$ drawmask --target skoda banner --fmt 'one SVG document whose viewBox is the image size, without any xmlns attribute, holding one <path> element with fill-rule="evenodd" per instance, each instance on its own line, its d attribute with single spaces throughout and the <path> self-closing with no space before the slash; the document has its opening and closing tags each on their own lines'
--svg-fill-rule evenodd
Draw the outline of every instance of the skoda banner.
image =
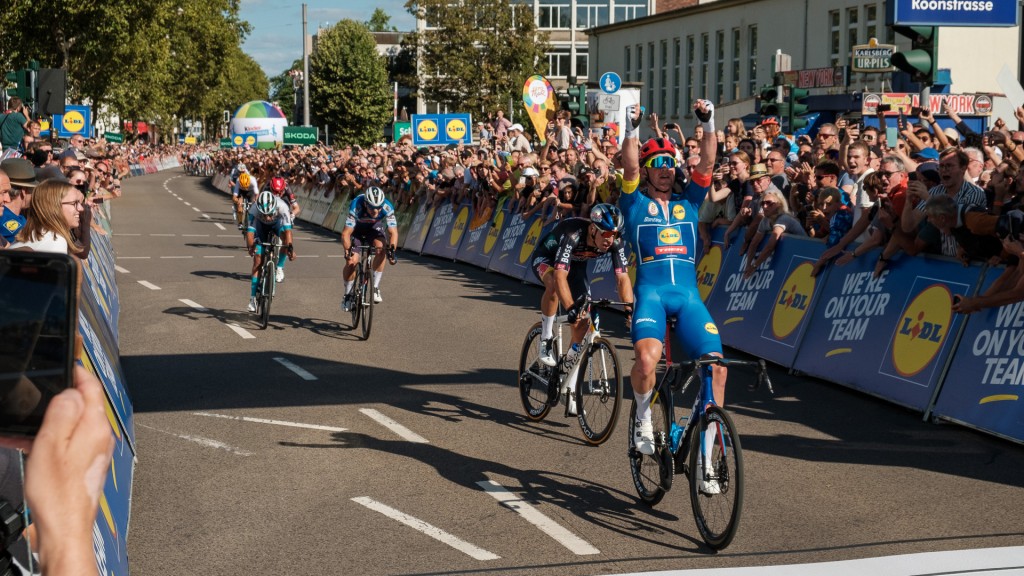
<svg viewBox="0 0 1024 576">
<path fill-rule="evenodd" d="M 283 129 L 283 145 L 315 145 L 318 141 L 318 127 L 285 126 Z"/>
</svg>

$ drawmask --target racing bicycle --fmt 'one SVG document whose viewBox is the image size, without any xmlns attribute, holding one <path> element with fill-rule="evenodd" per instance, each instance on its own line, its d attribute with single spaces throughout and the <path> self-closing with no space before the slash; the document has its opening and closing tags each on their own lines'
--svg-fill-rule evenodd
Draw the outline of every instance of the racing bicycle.
<svg viewBox="0 0 1024 576">
<path fill-rule="evenodd" d="M 744 360 L 715 357 L 708 357 L 681 363 L 673 363 L 667 344 L 663 357 L 664 369 L 650 399 L 655 448 L 654 455 L 642 455 L 633 444 L 637 407 L 635 399 L 632 404 L 629 422 L 629 465 L 635 488 L 641 500 L 649 506 L 655 506 L 672 487 L 674 475 L 681 473 L 686 477 L 694 518 L 701 537 L 708 546 L 716 550 L 723 549 L 731 543 L 738 529 L 744 497 L 744 474 L 742 450 L 738 433 L 730 415 L 713 401 L 711 366 L 715 364 L 731 368 L 737 366 L 754 368 L 758 374 L 754 389 L 764 383 L 773 394 L 764 359 Z M 690 412 L 676 421 L 674 393 L 683 398 L 695 382 L 696 392 Z"/>
<path fill-rule="evenodd" d="M 276 290 L 276 270 L 282 244 L 277 234 L 271 233 L 269 238 L 261 244 L 262 261 L 258 271 L 257 282 L 257 314 L 261 329 L 266 329 L 269 321 L 270 309 Z"/>
<path fill-rule="evenodd" d="M 352 320 L 352 329 L 361 324 L 362 340 L 367 340 L 371 331 L 374 304 L 373 297 L 373 261 L 378 250 L 375 245 L 364 245 L 356 248 L 361 254 L 359 263 L 356 267 L 356 274 L 352 292 L 352 301 L 350 309 Z"/>
<path fill-rule="evenodd" d="M 592 445 L 600 445 L 610 437 L 616 425 L 623 396 L 621 366 L 612 343 L 600 335 L 599 318 L 595 311 L 587 315 L 589 326 L 582 342 L 580 359 L 564 373 L 561 361 L 567 341 L 563 339 L 563 332 L 571 328 L 567 315 L 557 316 L 555 320 L 560 326 L 552 343 L 553 351 L 559 360 L 554 367 L 549 367 L 539 361 L 540 321 L 529 328 L 523 344 L 519 364 L 518 379 L 521 401 L 527 417 L 532 421 L 541 421 L 564 399 L 566 417 L 573 416 L 569 405 L 575 403 L 578 422 L 586 442 Z M 588 296 L 582 309 L 586 310 L 593 305 L 605 306 L 624 304 L 607 300 L 591 301 Z"/>
</svg>

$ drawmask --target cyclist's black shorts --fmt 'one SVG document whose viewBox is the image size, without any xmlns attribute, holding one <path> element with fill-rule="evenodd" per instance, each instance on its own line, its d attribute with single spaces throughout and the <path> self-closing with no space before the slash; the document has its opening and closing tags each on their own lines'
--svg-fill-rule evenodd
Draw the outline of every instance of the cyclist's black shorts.
<svg viewBox="0 0 1024 576">
<path fill-rule="evenodd" d="M 578 300 L 585 295 L 591 295 L 589 281 L 587 274 L 587 262 L 578 262 L 569 267 L 567 281 L 574 302 Z M 535 253 L 531 264 L 531 268 L 536 278 L 543 284 L 544 282 L 543 275 L 555 273 L 555 267 L 554 260 L 551 256 L 542 254 Z"/>
</svg>

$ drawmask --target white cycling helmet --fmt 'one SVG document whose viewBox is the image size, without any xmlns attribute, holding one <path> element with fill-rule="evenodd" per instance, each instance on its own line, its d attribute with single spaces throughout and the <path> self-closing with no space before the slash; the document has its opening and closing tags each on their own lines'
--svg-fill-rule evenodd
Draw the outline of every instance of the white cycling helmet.
<svg viewBox="0 0 1024 576">
<path fill-rule="evenodd" d="M 246 165 L 243 163 L 239 163 L 237 167 L 238 171 L 241 172 L 246 172 L 248 171 Z"/>
<path fill-rule="evenodd" d="M 386 201 L 384 192 L 379 187 L 371 186 L 366 191 L 364 195 L 365 201 L 369 207 L 376 209 L 382 207 Z"/>
<path fill-rule="evenodd" d="M 257 198 L 257 209 L 260 215 L 268 218 L 274 216 L 277 212 L 277 198 L 270 190 L 264 190 Z"/>
</svg>

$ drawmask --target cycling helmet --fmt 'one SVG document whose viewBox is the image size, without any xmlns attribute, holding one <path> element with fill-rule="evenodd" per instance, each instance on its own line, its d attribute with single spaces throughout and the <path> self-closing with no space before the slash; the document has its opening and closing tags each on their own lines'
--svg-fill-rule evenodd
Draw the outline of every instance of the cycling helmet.
<svg viewBox="0 0 1024 576">
<path fill-rule="evenodd" d="M 239 172 L 243 173 L 248 171 L 246 165 L 243 163 L 239 163 L 237 167 L 237 168 Z"/>
<path fill-rule="evenodd" d="M 641 147 L 640 154 L 640 165 L 644 164 L 651 157 L 662 154 L 666 154 L 675 157 L 676 155 L 676 149 L 672 142 L 666 138 L 651 138 Z"/>
<path fill-rule="evenodd" d="M 248 173 L 242 172 L 239 177 L 239 183 L 242 188 L 249 188 L 251 183 L 251 178 Z"/>
<path fill-rule="evenodd" d="M 379 208 L 384 205 L 385 199 L 385 194 L 379 187 L 371 186 L 366 191 L 364 195 L 364 199 L 368 206 L 372 208 Z"/>
<path fill-rule="evenodd" d="M 619 208 L 611 204 L 603 203 L 594 206 L 590 212 L 590 220 L 602 230 L 612 232 L 620 232 L 624 224 L 622 212 Z"/>
<path fill-rule="evenodd" d="M 268 218 L 275 215 L 277 211 L 277 198 L 268 190 L 264 190 L 257 198 L 257 209 L 260 215 Z"/>
<path fill-rule="evenodd" d="M 270 187 L 273 192 L 277 194 L 281 193 L 285 190 L 286 186 L 286 182 L 284 178 L 278 176 L 272 178 L 270 182 Z"/>
</svg>

